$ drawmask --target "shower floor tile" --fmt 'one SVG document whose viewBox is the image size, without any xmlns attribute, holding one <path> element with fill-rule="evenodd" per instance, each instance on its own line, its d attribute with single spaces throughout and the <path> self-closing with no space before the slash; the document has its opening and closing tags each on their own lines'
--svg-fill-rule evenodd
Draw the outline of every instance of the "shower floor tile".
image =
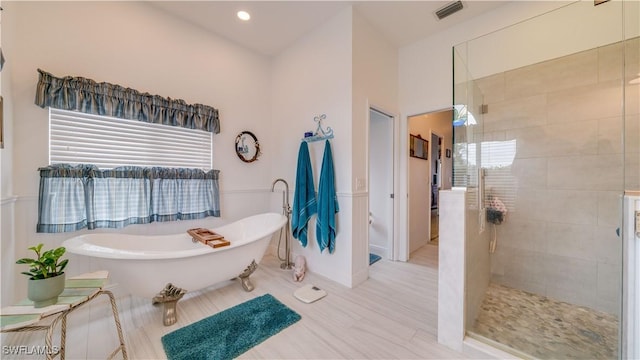
<svg viewBox="0 0 640 360">
<path fill-rule="evenodd" d="M 544 359 L 616 359 L 618 351 L 618 320 L 617 316 L 597 311 L 589 308 L 555 300 L 542 296 L 496 284 L 490 284 L 475 323 L 471 332 L 537 358 Z"/>
</svg>

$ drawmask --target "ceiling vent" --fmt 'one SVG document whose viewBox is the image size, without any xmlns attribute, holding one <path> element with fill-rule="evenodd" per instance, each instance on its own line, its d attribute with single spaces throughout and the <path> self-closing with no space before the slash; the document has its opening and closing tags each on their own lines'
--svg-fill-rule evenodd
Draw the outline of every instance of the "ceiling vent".
<svg viewBox="0 0 640 360">
<path fill-rule="evenodd" d="M 456 1 L 451 3 L 436 11 L 435 13 L 436 15 L 440 20 L 462 9 L 463 7 L 462 1 Z"/>
</svg>

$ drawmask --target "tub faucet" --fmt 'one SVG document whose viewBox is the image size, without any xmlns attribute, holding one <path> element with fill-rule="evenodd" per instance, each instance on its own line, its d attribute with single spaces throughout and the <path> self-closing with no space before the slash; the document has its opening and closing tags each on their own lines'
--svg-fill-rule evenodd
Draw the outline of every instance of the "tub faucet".
<svg viewBox="0 0 640 360">
<path fill-rule="evenodd" d="M 271 192 L 274 192 L 276 183 L 280 182 L 284 183 L 285 187 L 285 191 L 283 193 L 283 201 L 282 206 L 283 210 L 283 214 L 287 219 L 286 225 L 280 232 L 278 243 L 278 259 L 284 262 L 280 265 L 281 269 L 292 269 L 292 264 L 290 260 L 290 240 L 289 235 L 290 221 L 291 209 L 289 203 L 289 187 L 287 182 L 281 178 L 277 178 L 272 184 Z M 280 244 L 283 237 L 284 232 L 285 244 L 285 253 L 284 257 L 281 257 L 280 252 Z"/>
<path fill-rule="evenodd" d="M 288 184 L 284 179 L 280 178 L 277 178 L 272 184 L 271 192 L 275 192 L 275 185 L 279 182 L 280 182 L 284 183 L 285 187 L 285 191 L 283 193 L 283 213 L 286 217 L 287 216 L 291 213 L 291 209 L 289 203 L 289 188 Z"/>
</svg>

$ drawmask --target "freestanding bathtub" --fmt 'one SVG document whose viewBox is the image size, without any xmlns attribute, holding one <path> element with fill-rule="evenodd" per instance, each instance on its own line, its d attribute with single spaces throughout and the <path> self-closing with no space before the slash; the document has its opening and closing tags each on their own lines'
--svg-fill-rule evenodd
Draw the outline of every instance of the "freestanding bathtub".
<svg viewBox="0 0 640 360">
<path fill-rule="evenodd" d="M 109 271 L 111 279 L 133 295 L 152 299 L 169 283 L 186 290 L 198 290 L 237 277 L 255 263 L 261 260 L 269 244 L 272 235 L 286 224 L 287 217 L 276 213 L 266 213 L 245 218 L 211 230 L 222 235 L 231 243 L 227 246 L 215 248 L 193 241 L 188 233 L 154 236 L 106 233 L 82 235 L 67 240 L 62 243 L 69 253 L 90 257 L 92 262 L 101 268 Z"/>
</svg>

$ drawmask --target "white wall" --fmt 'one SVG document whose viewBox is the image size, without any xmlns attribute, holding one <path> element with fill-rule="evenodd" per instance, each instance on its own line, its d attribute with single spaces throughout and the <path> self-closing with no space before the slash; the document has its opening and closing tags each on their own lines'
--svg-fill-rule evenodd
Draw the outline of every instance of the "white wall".
<svg viewBox="0 0 640 360">
<path fill-rule="evenodd" d="M 319 252 L 315 237 L 315 216 L 309 221 L 310 233 L 308 246 L 304 249 L 294 240 L 293 253 L 305 255 L 310 270 L 349 286 L 355 286 L 368 278 L 368 233 L 367 152 L 368 113 L 370 104 L 392 112 L 397 110 L 397 62 L 396 51 L 380 35 L 349 7 L 280 54 L 273 60 L 273 128 L 281 139 L 277 144 L 275 155 L 279 160 L 273 164 L 272 177 L 284 177 L 294 188 L 297 157 L 300 141 L 305 131 L 315 131 L 314 116 L 326 114 L 325 126 L 329 126 L 334 130 L 335 138 L 331 140 L 336 178 L 336 187 L 340 209 L 337 219 L 336 251 L 332 254 Z M 311 160 L 317 188 L 324 147 L 322 142 L 309 143 Z"/>
<path fill-rule="evenodd" d="M 11 70 L 13 77 L 16 111 L 15 143 L 17 156 L 20 160 L 15 169 L 15 177 L 22 179 L 14 184 L 17 195 L 33 195 L 37 193 L 38 176 L 34 176 L 34 169 L 47 163 L 46 110 L 33 105 L 37 76 L 36 69 L 41 68 L 58 76 L 73 75 L 91 78 L 97 81 L 105 81 L 168 97 L 183 99 L 189 103 L 201 103 L 213 106 L 220 110 L 222 134 L 214 138 L 215 167 L 222 170 L 221 186 L 229 190 L 234 190 L 266 185 L 261 177 L 253 176 L 267 171 L 270 160 L 268 150 L 259 161 L 246 166 L 231 155 L 236 134 L 241 130 L 251 130 L 262 140 L 268 133 L 270 102 L 264 95 L 268 92 L 270 84 L 270 70 L 268 58 L 257 55 L 172 17 L 143 3 L 124 3 L 116 2 L 94 3 L 35 2 L 31 3 L 9 3 L 11 16 L 6 17 L 6 26 L 11 30 L 5 38 L 6 54 L 14 65 Z M 228 169 L 233 169 L 233 177 L 225 176 Z M 19 155 L 27 148 L 30 156 Z"/>
<path fill-rule="evenodd" d="M 627 29 L 622 28 L 625 24 L 621 21 L 623 1 L 614 1 L 594 7 L 593 1 L 583 0 L 534 18 L 504 31 L 498 31 L 473 40 L 468 44 L 469 70 L 474 79 L 560 57 L 620 41 L 625 31 L 627 38 L 636 37 L 640 31 L 636 22 L 634 27 L 632 21 L 627 22 Z M 627 1 L 629 7 L 624 11 L 635 12 L 637 18 L 638 1 Z"/>
<path fill-rule="evenodd" d="M 328 250 L 320 253 L 315 236 L 315 215 L 309 223 L 309 235 L 307 248 L 302 248 L 297 240 L 293 238 L 292 253 L 306 256 L 309 270 L 320 274 L 346 285 L 351 286 L 351 259 L 352 253 L 351 222 L 351 91 L 352 87 L 351 44 L 352 9 L 347 8 L 273 59 L 272 117 L 273 138 L 279 138 L 272 150 L 276 159 L 270 172 L 272 178 L 284 178 L 290 185 L 290 191 L 294 191 L 298 150 L 305 131 L 315 131 L 314 117 L 326 113 L 323 126 L 332 128 L 335 136 L 331 141 L 334 165 L 336 188 L 340 210 L 337 216 L 337 231 L 335 252 L 329 255 Z M 325 142 L 311 142 L 309 148 L 316 190 L 317 189 Z"/>
<path fill-rule="evenodd" d="M 271 131 L 270 110 L 271 65 L 268 58 L 256 54 L 166 14 L 144 3 L 114 2 L 10 2 L 3 4 L 3 50 L 7 61 L 3 76 L 10 76 L 12 87 L 2 86 L 12 94 L 13 116 L 8 125 L 13 125 L 13 132 L 8 140 L 12 144 L 13 166 L 10 172 L 2 168 L 3 196 L 17 195 L 14 214 L 2 213 L 3 221 L 15 215 L 15 234 L 6 234 L 3 226 L 2 274 L 13 272 L 15 257 L 25 255 L 27 246 L 43 241 L 47 246 L 57 246 L 62 240 L 78 233 L 52 235 L 35 233 L 39 175 L 36 168 L 47 164 L 47 111 L 33 104 L 39 68 L 59 76 L 80 76 L 121 85 L 163 96 L 183 99 L 189 103 L 204 103 L 220 109 L 221 133 L 214 136 L 214 167 L 221 170 L 220 180 L 222 217 L 198 222 L 198 226 L 211 226 L 270 209 L 270 199 L 277 195 L 268 193 L 270 169 L 275 154 Z M 257 162 L 248 164 L 240 161 L 234 151 L 235 136 L 242 130 L 250 130 L 259 137 L 264 152 Z M 151 232 L 179 232 L 194 226 L 194 222 L 173 222 L 130 226 L 123 230 L 130 233 Z M 14 286 L 2 279 L 2 302 L 24 296 L 23 276 L 19 275 Z M 70 262 L 69 272 L 78 271 L 82 261 Z M 4 253 L 4 247 L 14 243 L 16 254 Z"/>
<path fill-rule="evenodd" d="M 12 64 L 6 61 L 4 67 L 0 75 L 0 94 L 3 98 L 3 108 L 2 112 L 3 120 L 3 134 L 4 148 L 0 149 L 0 256 L 2 264 L 9 263 L 13 263 L 15 258 L 15 247 L 13 243 L 14 233 L 14 209 L 15 199 L 12 195 L 12 182 L 9 176 L 11 173 L 13 148 L 12 133 L 12 101 L 11 92 L 8 91 L 11 79 L 6 68 Z M 4 284 L 11 283 L 16 269 L 12 268 L 2 268 L 0 280 L 0 284 Z M 0 305 L 7 303 L 5 293 L 2 291 L 0 298 Z M 2 12 L 0 12 L 0 23 L 1 25 Z"/>
<path fill-rule="evenodd" d="M 353 100 L 352 117 L 353 129 L 351 138 L 353 151 L 353 173 L 352 186 L 354 193 L 353 231 L 354 247 L 353 267 L 354 283 L 360 283 L 368 277 L 369 260 L 368 233 L 369 229 L 368 218 L 369 207 L 368 200 L 369 184 L 368 149 L 376 144 L 368 144 L 370 107 L 374 107 L 390 115 L 395 115 L 395 121 L 398 122 L 398 64 L 397 49 L 388 42 L 383 35 L 374 28 L 359 14 L 354 13 L 353 20 Z M 394 125 L 394 141 L 399 136 L 397 132 L 398 124 Z M 399 154 L 394 153 L 394 162 L 398 160 Z M 397 238 L 396 230 L 395 228 L 393 236 Z"/>
<path fill-rule="evenodd" d="M 2 173 L 3 207 L 13 209 L 3 215 L 3 223 L 13 227 L 3 226 L 3 276 L 12 272 L 14 258 L 25 255 L 28 245 L 41 242 L 54 247 L 73 234 L 36 234 L 38 177 L 37 168 L 47 164 L 47 111 L 33 105 L 38 67 L 59 76 L 80 76 L 121 85 L 160 95 L 213 106 L 220 110 L 222 132 L 214 137 L 214 167 L 221 170 L 221 196 L 222 218 L 199 221 L 197 226 L 213 226 L 252 214 L 280 208 L 280 193 L 269 193 L 269 186 L 276 177 L 283 177 L 293 186 L 298 145 L 303 133 L 315 129 L 314 116 L 327 114 L 324 125 L 334 128 L 336 136 L 332 143 L 340 210 L 337 221 L 338 235 L 335 254 L 319 254 L 312 236 L 308 250 L 294 246 L 293 251 L 308 255 L 310 269 L 348 286 L 355 286 L 368 277 L 367 244 L 366 137 L 362 135 L 367 125 L 369 100 L 381 108 L 397 111 L 397 55 L 394 49 L 349 8 L 306 36 L 276 58 L 266 58 L 175 18 L 148 4 L 123 2 L 77 3 L 51 2 L 13 2 L 6 5 L 5 33 L 3 49 L 12 66 L 7 67 L 13 86 L 2 85 L 13 95 L 14 116 L 6 127 L 13 130 L 8 142 L 15 145 L 3 151 L 3 170 L 13 163 L 5 160 L 9 154 L 14 165 Z M 233 149 L 236 133 L 248 129 L 258 135 L 263 153 L 258 162 L 248 164 L 238 161 Z M 162 233 L 183 231 L 194 226 L 195 221 L 131 226 L 121 230 L 128 233 Z M 3 301 L 10 302 L 24 295 L 24 283 L 14 276 L 15 287 L 3 280 Z M 317 184 L 323 149 L 323 143 L 313 143 L 311 153 Z M 79 271 L 89 265 L 77 258 L 70 266 L 69 272 Z M 355 172 L 365 185 L 355 193 Z M 355 75 L 352 69 L 362 67 Z"/>
<path fill-rule="evenodd" d="M 403 118 L 413 115 L 447 108 L 452 105 L 452 84 L 453 74 L 451 53 L 453 46 L 511 25 L 559 7 L 568 2 L 562 1 L 520 1 L 505 4 L 488 13 L 404 47 L 399 50 L 399 100 L 400 108 Z"/>
<path fill-rule="evenodd" d="M 5 62 L 4 67 L 0 74 L 0 94 L 3 98 L 3 136 L 4 148 L 0 150 L 0 174 L 7 174 L 11 170 L 12 160 L 12 139 L 11 135 L 12 131 L 12 115 L 11 106 L 12 102 L 10 92 L 8 91 L 11 78 L 8 73 L 7 67 L 11 65 L 11 62 Z M 10 196 L 12 183 L 0 177 L 0 198 L 4 199 Z M 0 30 L 2 27 L 2 11 L 0 11 Z M 2 34 L 0 33 L 0 47 L 2 43 Z"/>
<path fill-rule="evenodd" d="M 455 189 L 442 191 L 440 199 L 441 210 L 440 215 L 440 230 L 439 261 L 438 268 L 439 272 L 438 283 L 438 342 L 462 352 L 462 344 L 465 334 L 465 264 L 465 255 L 466 251 L 465 240 L 466 227 L 469 222 L 465 210 L 467 199 L 467 193 L 465 189 L 453 188 Z"/>
</svg>

